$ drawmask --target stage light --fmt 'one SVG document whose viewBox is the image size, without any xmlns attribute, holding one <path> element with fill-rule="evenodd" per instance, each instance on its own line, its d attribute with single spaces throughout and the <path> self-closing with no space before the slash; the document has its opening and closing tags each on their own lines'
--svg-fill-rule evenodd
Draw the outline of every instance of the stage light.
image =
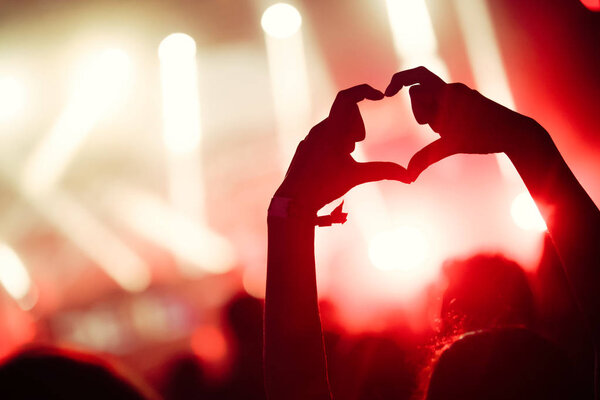
<svg viewBox="0 0 600 400">
<path fill-rule="evenodd" d="M 265 41 L 269 66 L 270 79 L 275 111 L 276 127 L 280 149 L 280 159 L 281 167 L 285 171 L 295 151 L 297 144 L 306 134 L 311 126 L 311 103 L 304 45 L 301 34 L 278 35 L 276 30 L 272 31 L 265 28 Z M 298 13 L 293 7 L 279 2 L 266 10 L 262 21 L 263 27 L 272 25 L 267 21 L 273 21 L 272 24 L 277 24 L 287 18 L 286 13 Z M 294 30 L 300 30 L 299 22 Z M 286 28 L 292 25 L 287 23 Z"/>
<path fill-rule="evenodd" d="M 421 266 L 427 257 L 428 247 L 427 239 L 424 234 L 420 229 L 409 226 L 403 226 L 393 230 L 384 232 L 377 235 L 369 242 L 369 256 L 371 261 L 375 267 L 381 270 L 413 270 Z"/>
<path fill-rule="evenodd" d="M 11 248 L 4 244 L 0 244 L 0 282 L 11 297 L 18 301 L 25 298 L 30 291 L 32 283 L 29 274 L 18 255 Z"/>
<path fill-rule="evenodd" d="M 49 189 L 59 180 L 62 174 L 93 127 L 101 118 L 116 110 L 126 95 L 126 91 L 131 75 L 131 64 L 128 56 L 124 51 L 114 48 L 110 48 L 84 59 L 75 73 L 70 100 L 50 131 L 44 136 L 27 161 L 22 174 L 22 186 L 24 191 L 31 195 L 36 196 Z"/>
<path fill-rule="evenodd" d="M 437 43 L 428 10 L 424 0 L 386 0 L 389 20 L 393 35 L 395 47 L 400 56 L 424 54 L 429 55 L 437 53 Z"/>
<path fill-rule="evenodd" d="M 165 38 L 159 45 L 158 53 L 160 61 L 161 82 L 163 99 L 163 139 L 168 150 L 176 154 L 188 154 L 197 149 L 201 139 L 198 92 L 196 54 L 196 45 L 194 39 L 183 33 L 173 33 Z"/>
<path fill-rule="evenodd" d="M 511 214 L 514 221 L 521 229 L 539 231 L 541 232 L 547 230 L 547 226 L 534 201 L 528 192 L 523 192 L 516 196 L 511 205 Z"/>
<path fill-rule="evenodd" d="M 286 3 L 276 3 L 265 10 L 261 19 L 261 25 L 264 31 L 271 37 L 283 39 L 291 36 L 298 32 L 302 23 L 302 19 L 300 14 L 296 8 Z"/>
<path fill-rule="evenodd" d="M 196 54 L 196 43 L 192 37 L 184 33 L 173 33 L 164 38 L 159 45 L 159 59 L 176 59 L 194 57 Z"/>
<path fill-rule="evenodd" d="M 13 76 L 0 76 L 0 122 L 7 121 L 13 118 L 23 111 L 25 102 L 25 89 L 22 83 Z"/>
</svg>

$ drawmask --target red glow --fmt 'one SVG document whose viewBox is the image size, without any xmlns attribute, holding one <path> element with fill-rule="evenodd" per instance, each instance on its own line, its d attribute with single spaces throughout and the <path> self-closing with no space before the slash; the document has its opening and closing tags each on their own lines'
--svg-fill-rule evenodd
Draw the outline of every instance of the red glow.
<svg viewBox="0 0 600 400">
<path fill-rule="evenodd" d="M 587 8 L 592 11 L 600 11 L 600 0 L 581 0 L 581 3 Z"/>
<path fill-rule="evenodd" d="M 212 363 L 218 363 L 223 361 L 227 354 L 227 345 L 226 340 L 221 330 L 214 326 L 207 325 L 197 328 L 194 332 L 191 339 L 191 345 L 192 349 L 197 356 L 203 360 Z"/>
</svg>

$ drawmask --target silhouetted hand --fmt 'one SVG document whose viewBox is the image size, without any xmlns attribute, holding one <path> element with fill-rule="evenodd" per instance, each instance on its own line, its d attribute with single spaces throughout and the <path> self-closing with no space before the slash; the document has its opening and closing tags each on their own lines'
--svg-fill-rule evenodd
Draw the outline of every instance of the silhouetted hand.
<svg viewBox="0 0 600 400">
<path fill-rule="evenodd" d="M 427 124 L 442 137 L 419 150 L 411 159 L 408 166 L 409 177 L 414 181 L 422 171 L 439 160 L 454 154 L 464 153 L 471 154 L 484 154 L 510 151 L 520 144 L 520 133 L 527 130 L 520 128 L 530 126 L 534 121 L 503 106 L 490 100 L 463 84 L 457 83 L 448 84 L 423 66 L 395 73 L 385 92 L 385 96 L 393 96 L 404 86 L 412 85 L 409 91 L 413 113 L 419 124 Z"/>
<path fill-rule="evenodd" d="M 275 195 L 294 199 L 315 212 L 325 205 L 338 198 L 357 185 L 368 182 L 388 179 L 409 183 L 406 169 L 392 162 L 374 162 L 358 163 L 350 154 L 355 149 L 355 143 L 365 139 L 365 127 L 358 107 L 356 103 L 364 99 L 377 100 L 384 98 L 384 94 L 368 85 L 363 84 L 339 92 L 332 106 L 329 116 L 311 129 L 308 135 L 298 146 L 285 178 Z"/>
</svg>

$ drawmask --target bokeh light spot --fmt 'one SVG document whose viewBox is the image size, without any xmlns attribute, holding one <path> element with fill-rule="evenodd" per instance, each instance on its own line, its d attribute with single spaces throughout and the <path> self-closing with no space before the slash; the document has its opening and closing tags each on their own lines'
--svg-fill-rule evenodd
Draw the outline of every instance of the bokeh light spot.
<svg viewBox="0 0 600 400">
<path fill-rule="evenodd" d="M 402 227 L 376 235 L 369 243 L 369 256 L 371 261 L 376 268 L 383 270 L 410 270 L 418 267 L 424 262 L 427 257 L 428 245 L 426 237 L 421 230 L 415 227 L 407 226 Z"/>
<path fill-rule="evenodd" d="M 196 43 L 192 37 L 184 33 L 172 33 L 163 39 L 159 45 L 158 54 L 160 59 L 176 59 L 194 57 L 196 54 Z"/>
<path fill-rule="evenodd" d="M 302 19 L 300 14 L 296 8 L 286 3 L 276 3 L 265 10 L 261 19 L 261 25 L 264 31 L 270 36 L 281 39 L 289 37 L 296 33 L 300 28 L 302 23 Z"/>
</svg>

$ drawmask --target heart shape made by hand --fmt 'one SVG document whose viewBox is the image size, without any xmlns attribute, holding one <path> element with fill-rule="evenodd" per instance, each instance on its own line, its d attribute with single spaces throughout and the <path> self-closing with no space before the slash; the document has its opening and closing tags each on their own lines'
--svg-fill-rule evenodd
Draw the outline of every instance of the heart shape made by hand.
<svg viewBox="0 0 600 400">
<path fill-rule="evenodd" d="M 306 138 L 299 144 L 283 182 L 275 196 L 295 199 L 303 203 L 306 208 L 315 212 L 326 204 L 340 197 L 352 188 L 363 183 L 387 179 L 410 183 L 428 166 L 450 155 L 460 153 L 473 153 L 482 154 L 509 151 L 511 143 L 519 142 L 510 136 L 519 133 L 515 127 L 526 118 L 486 98 L 463 84 L 448 84 L 423 66 L 395 73 L 384 94 L 365 83 L 339 92 L 333 104 L 328 117 L 312 128 Z M 428 124 L 441 137 L 413 154 L 407 169 L 393 162 L 357 162 L 351 155 L 356 143 L 365 139 L 365 127 L 357 103 L 365 99 L 377 100 L 396 95 L 405 86 L 410 86 L 411 105 L 415 118 L 419 124 Z"/>
</svg>

